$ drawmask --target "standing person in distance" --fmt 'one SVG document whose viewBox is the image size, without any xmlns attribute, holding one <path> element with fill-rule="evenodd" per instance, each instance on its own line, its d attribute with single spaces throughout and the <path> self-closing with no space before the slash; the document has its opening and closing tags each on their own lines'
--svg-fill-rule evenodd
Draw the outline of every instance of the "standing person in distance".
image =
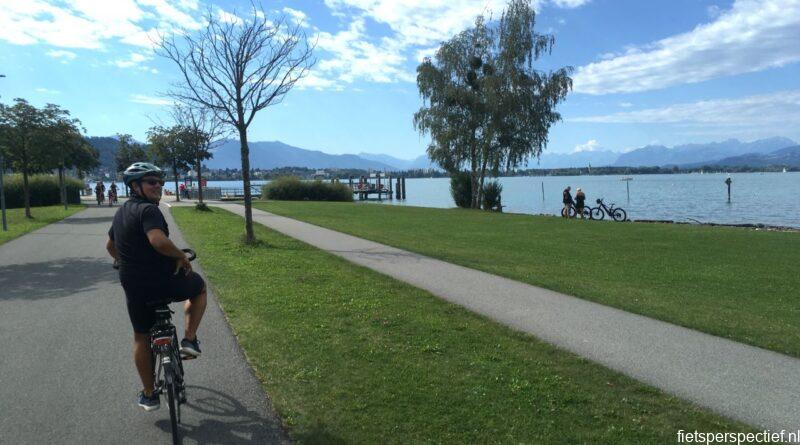
<svg viewBox="0 0 800 445">
<path fill-rule="evenodd" d="M 108 252 L 119 265 L 119 278 L 125 293 L 128 312 L 134 333 L 134 360 L 143 388 L 138 397 L 138 404 L 147 411 L 158 409 L 160 403 L 158 394 L 154 390 L 154 378 L 149 333 L 155 322 L 155 310 L 146 306 L 149 301 L 170 300 L 174 302 L 185 301 L 185 337 L 180 344 L 180 351 L 184 356 L 199 357 L 201 353 L 197 336 L 197 331 L 206 307 L 206 287 L 203 280 L 193 269 L 183 251 L 177 248 L 168 237 L 169 229 L 163 215 L 158 207 L 164 183 L 162 170 L 150 163 L 136 162 L 126 169 L 123 176 L 125 184 L 132 192 L 129 199 L 119 209 L 115 215 L 106 246 Z"/>
<path fill-rule="evenodd" d="M 571 193 L 571 187 L 567 186 L 563 192 L 563 197 L 562 202 L 563 200 L 564 207 L 562 211 L 562 217 L 569 218 L 569 210 L 573 207 L 574 203 Z"/>
<path fill-rule="evenodd" d="M 585 206 L 585 194 L 580 187 L 576 189 L 575 202 L 576 215 L 580 215 L 581 219 L 584 219 L 584 215 L 583 213 Z"/>
</svg>

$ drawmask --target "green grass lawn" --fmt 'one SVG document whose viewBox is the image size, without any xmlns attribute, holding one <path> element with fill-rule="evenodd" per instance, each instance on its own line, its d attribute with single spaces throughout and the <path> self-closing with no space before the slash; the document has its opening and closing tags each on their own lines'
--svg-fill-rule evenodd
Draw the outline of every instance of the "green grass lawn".
<svg viewBox="0 0 800 445">
<path fill-rule="evenodd" d="M 86 205 L 70 205 L 68 210 L 64 210 L 63 205 L 38 207 L 31 208 L 32 220 L 25 217 L 24 209 L 7 209 L 7 219 L 8 231 L 2 231 L 2 227 L 0 224 L 0 244 L 1 244 L 44 226 L 61 220 L 84 209 Z"/>
<path fill-rule="evenodd" d="M 293 437 L 299 443 L 531 443 L 573 444 L 577 443 L 630 444 L 675 443 L 677 430 L 742 431 L 749 427 L 725 419 L 530 337 L 439 299 L 422 290 L 358 266 L 256 224 L 257 245 L 244 246 L 242 218 L 217 208 L 211 213 L 176 207 L 171 211 L 189 243 L 193 246 L 242 348 Z"/>
<path fill-rule="evenodd" d="M 463 210 L 347 203 L 269 201 L 256 203 L 255 207 L 361 237 L 550 289 L 749 344 L 800 357 L 800 275 L 796 272 L 800 252 L 800 233 L 759 231 L 746 229 L 697 226 L 564 220 L 560 218 Z"/>
</svg>

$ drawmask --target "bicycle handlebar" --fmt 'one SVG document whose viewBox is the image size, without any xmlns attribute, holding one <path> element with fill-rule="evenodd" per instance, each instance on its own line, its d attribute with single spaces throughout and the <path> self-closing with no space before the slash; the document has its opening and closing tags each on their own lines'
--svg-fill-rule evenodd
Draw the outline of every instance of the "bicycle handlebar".
<svg viewBox="0 0 800 445">
<path fill-rule="evenodd" d="M 189 255 L 188 259 L 190 262 L 197 258 L 195 257 L 197 256 L 195 251 L 191 249 L 185 248 L 186 249 L 181 249 L 181 250 Z"/>
</svg>

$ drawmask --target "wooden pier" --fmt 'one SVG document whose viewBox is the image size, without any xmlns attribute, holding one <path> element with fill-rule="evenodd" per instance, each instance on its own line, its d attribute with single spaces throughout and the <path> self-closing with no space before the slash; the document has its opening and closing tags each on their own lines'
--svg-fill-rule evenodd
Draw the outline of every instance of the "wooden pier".
<svg viewBox="0 0 800 445">
<path fill-rule="evenodd" d="M 392 181 L 393 178 L 382 173 L 373 173 L 368 176 L 362 176 L 358 178 L 350 177 L 348 184 L 354 194 L 360 200 L 376 199 L 380 201 L 384 199 L 399 199 L 406 200 L 405 177 L 394 178 L 395 182 Z"/>
</svg>

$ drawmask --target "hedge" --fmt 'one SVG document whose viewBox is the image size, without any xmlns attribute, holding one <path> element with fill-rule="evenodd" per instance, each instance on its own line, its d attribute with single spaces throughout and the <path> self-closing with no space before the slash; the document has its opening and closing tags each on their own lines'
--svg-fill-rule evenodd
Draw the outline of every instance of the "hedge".
<svg viewBox="0 0 800 445">
<path fill-rule="evenodd" d="M 34 207 L 56 205 L 61 203 L 59 183 L 57 176 L 53 175 L 35 175 L 29 177 L 30 206 Z M 13 174 L 9 175 L 4 175 L 4 191 L 7 208 L 20 208 L 24 207 L 23 183 L 22 174 Z M 73 204 L 80 204 L 80 191 L 84 186 L 83 182 L 77 179 L 68 177 L 66 180 L 66 186 L 68 203 Z"/>
<path fill-rule="evenodd" d="M 322 201 L 353 201 L 352 190 L 346 185 L 338 183 L 330 183 L 319 181 L 302 181 L 296 177 L 280 177 L 262 187 L 262 196 L 268 199 L 279 200 L 299 200 Z"/>
</svg>

